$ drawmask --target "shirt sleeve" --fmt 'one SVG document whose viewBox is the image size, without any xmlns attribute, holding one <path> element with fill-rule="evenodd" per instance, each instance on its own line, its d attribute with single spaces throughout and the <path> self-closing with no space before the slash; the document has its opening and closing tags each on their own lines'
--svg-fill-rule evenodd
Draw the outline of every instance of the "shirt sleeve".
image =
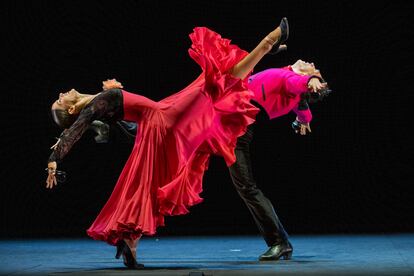
<svg viewBox="0 0 414 276">
<path fill-rule="evenodd" d="M 312 119 L 312 114 L 308 104 L 307 105 L 307 101 L 305 99 L 301 99 L 301 100 L 293 109 L 293 110 L 296 114 L 297 118 L 298 121 L 302 123 L 310 123 Z"/>
<path fill-rule="evenodd" d="M 291 76 L 286 80 L 286 89 L 287 91 L 296 95 L 301 95 L 299 94 L 307 92 L 309 91 L 308 86 L 309 81 L 313 78 L 317 78 L 321 81 L 323 81 L 321 78 L 315 75 L 310 75 L 312 76 L 306 75 L 299 75 L 295 74 Z"/>
<path fill-rule="evenodd" d="M 310 76 L 305 76 L 294 74 L 292 74 L 286 81 L 286 90 L 290 93 L 292 93 L 296 95 L 300 95 L 300 94 L 308 91 L 308 87 L 307 86 L 310 79 Z"/>
<path fill-rule="evenodd" d="M 92 108 L 85 108 L 80 114 L 77 120 L 73 123 L 69 129 L 64 130 L 61 134 L 59 138 L 59 142 L 56 147 L 51 154 L 47 162 L 59 162 L 65 157 L 72 147 L 81 137 L 86 130 L 87 130 L 94 119 L 95 115 Z"/>
</svg>

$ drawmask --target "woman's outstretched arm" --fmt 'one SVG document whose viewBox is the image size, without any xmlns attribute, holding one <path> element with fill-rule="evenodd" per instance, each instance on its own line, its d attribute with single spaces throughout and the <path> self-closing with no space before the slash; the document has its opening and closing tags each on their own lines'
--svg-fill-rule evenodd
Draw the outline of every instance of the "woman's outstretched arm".
<svg viewBox="0 0 414 276">
<path fill-rule="evenodd" d="M 69 129 L 64 130 L 60 136 L 56 144 L 54 144 L 51 148 L 53 151 L 49 157 L 48 162 L 48 177 L 46 181 L 46 188 L 53 188 L 57 183 L 55 174 L 57 169 L 57 162 L 61 161 L 67 154 L 75 143 L 79 140 L 85 131 L 89 128 L 91 123 L 94 119 L 94 112 L 89 108 L 83 110 L 76 121 L 72 125 Z"/>
</svg>

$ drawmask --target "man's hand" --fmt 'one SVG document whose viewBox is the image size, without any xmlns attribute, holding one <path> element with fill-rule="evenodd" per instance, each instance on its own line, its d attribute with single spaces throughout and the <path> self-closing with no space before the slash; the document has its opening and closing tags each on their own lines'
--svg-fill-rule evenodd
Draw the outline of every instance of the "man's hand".
<svg viewBox="0 0 414 276">
<path fill-rule="evenodd" d="M 305 135 L 308 133 L 306 132 L 311 133 L 310 123 L 303 123 L 298 120 L 298 118 L 296 118 L 295 121 L 292 122 L 292 128 L 294 129 L 295 133 L 299 133 L 301 135 Z"/>
<path fill-rule="evenodd" d="M 106 90 L 116 88 L 123 88 L 122 84 L 115 79 L 109 79 L 107 80 L 102 82 L 103 84 L 103 90 Z"/>
<path fill-rule="evenodd" d="M 300 129 L 295 132 L 298 133 L 301 135 L 306 135 L 308 131 L 310 134 L 311 132 L 310 124 L 308 123 L 304 124 L 306 123 L 300 123 Z"/>
<path fill-rule="evenodd" d="M 327 84 L 328 83 L 321 83 L 319 79 L 315 77 L 314 77 L 310 79 L 308 83 L 308 89 L 313 92 L 315 93 L 324 88 L 326 88 Z"/>
<path fill-rule="evenodd" d="M 295 133 L 297 133 L 301 135 L 306 135 L 308 131 L 310 134 L 311 130 L 310 125 L 309 123 L 302 123 L 297 120 L 299 119 L 296 119 L 292 124 L 292 128 L 294 129 Z"/>
<path fill-rule="evenodd" d="M 49 161 L 47 170 L 48 172 L 48 176 L 46 182 L 46 188 L 49 188 L 51 189 L 54 188 L 52 187 L 57 185 L 56 175 L 57 163 L 55 162 L 50 162 Z"/>
</svg>

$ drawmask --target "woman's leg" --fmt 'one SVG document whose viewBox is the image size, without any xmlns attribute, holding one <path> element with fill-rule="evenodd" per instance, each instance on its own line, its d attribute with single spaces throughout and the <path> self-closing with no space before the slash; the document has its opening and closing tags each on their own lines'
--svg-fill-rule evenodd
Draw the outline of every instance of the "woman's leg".
<svg viewBox="0 0 414 276">
<path fill-rule="evenodd" d="M 132 254 L 135 260 L 136 258 L 136 250 L 139 240 L 141 237 L 140 235 L 140 237 L 134 240 L 130 239 L 124 239 L 125 242 L 130 249 Z"/>
<path fill-rule="evenodd" d="M 275 43 L 278 42 L 281 36 L 281 29 L 279 26 L 271 32 L 257 45 L 255 49 L 251 51 L 248 55 L 231 69 L 231 74 L 238 78 L 244 79 L 253 69 L 256 65 L 263 57 L 266 54 L 270 51 Z"/>
<path fill-rule="evenodd" d="M 136 258 L 136 249 L 138 242 L 142 235 L 136 239 L 126 239 L 122 240 L 124 241 L 126 245 L 124 249 L 122 254 L 124 261 L 125 266 L 132 269 L 141 269 L 145 266 L 142 264 L 137 263 Z"/>
</svg>

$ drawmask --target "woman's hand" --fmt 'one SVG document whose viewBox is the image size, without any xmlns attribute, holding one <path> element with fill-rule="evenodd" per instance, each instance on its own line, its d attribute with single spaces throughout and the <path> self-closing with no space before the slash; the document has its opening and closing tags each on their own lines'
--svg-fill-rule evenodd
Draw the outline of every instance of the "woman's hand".
<svg viewBox="0 0 414 276">
<path fill-rule="evenodd" d="M 107 80 L 102 82 L 103 84 L 103 90 L 106 90 L 116 88 L 123 88 L 122 84 L 115 79 L 109 79 Z"/>
<path fill-rule="evenodd" d="M 55 162 L 49 162 L 48 165 L 48 169 L 47 167 L 48 172 L 48 176 L 46 182 L 46 188 L 48 188 L 52 189 L 54 185 L 55 187 L 57 184 L 56 175 L 57 163 Z"/>
<path fill-rule="evenodd" d="M 54 145 L 53 144 L 50 148 L 50 149 L 55 150 L 56 150 L 57 147 L 61 140 L 59 137 L 57 141 Z"/>
<path fill-rule="evenodd" d="M 313 92 L 315 93 L 324 88 L 327 86 L 327 83 L 321 83 L 319 79 L 315 77 L 314 77 L 310 79 L 308 83 L 308 89 Z"/>
</svg>

